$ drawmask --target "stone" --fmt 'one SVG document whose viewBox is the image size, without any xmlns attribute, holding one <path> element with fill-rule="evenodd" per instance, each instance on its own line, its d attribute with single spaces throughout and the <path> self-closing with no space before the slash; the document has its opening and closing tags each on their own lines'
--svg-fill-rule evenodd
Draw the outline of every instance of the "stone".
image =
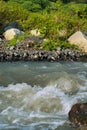
<svg viewBox="0 0 87 130">
<path fill-rule="evenodd" d="M 12 22 L 8 24 L 7 24 L 5 28 L 4 27 L 4 31 L 6 31 L 12 28 L 15 28 L 20 30 L 23 31 L 23 28 L 16 22 Z"/>
<path fill-rule="evenodd" d="M 76 130 L 87 130 L 87 127 L 82 126 L 82 127 L 77 128 Z"/>
<path fill-rule="evenodd" d="M 8 49 L 10 50 L 14 50 L 15 48 L 15 46 L 12 46 Z"/>
<path fill-rule="evenodd" d="M 34 56 L 34 60 L 38 60 L 38 54 L 35 54 Z"/>
<path fill-rule="evenodd" d="M 71 109 L 68 114 L 69 116 L 69 120 L 76 125 L 81 126 L 82 125 L 83 126 L 87 126 L 87 103 L 78 103 L 74 105 L 73 105 Z"/>
<path fill-rule="evenodd" d="M 67 35 L 67 30 L 58 30 L 59 37 L 66 37 Z"/>
<path fill-rule="evenodd" d="M 15 36 L 19 36 L 23 34 L 24 34 L 24 32 L 19 30 L 20 29 L 11 28 L 13 29 L 10 29 L 6 31 L 5 30 L 4 36 L 6 40 L 12 40 Z"/>
<path fill-rule="evenodd" d="M 2 39 L 0 37 L 0 42 L 2 42 Z"/>
<path fill-rule="evenodd" d="M 43 39 L 39 37 L 35 36 L 29 36 L 27 37 L 23 40 L 23 44 L 27 46 L 29 49 L 29 47 L 33 47 L 35 43 L 35 45 L 40 45 L 43 41 Z"/>
<path fill-rule="evenodd" d="M 80 31 L 78 31 L 76 32 L 68 38 L 68 40 L 70 44 L 74 44 L 78 46 L 80 50 L 81 49 L 83 52 L 87 53 L 87 36 Z"/>
<path fill-rule="evenodd" d="M 40 36 L 40 33 L 38 29 L 35 29 L 30 31 L 31 35 L 36 36 Z"/>
</svg>

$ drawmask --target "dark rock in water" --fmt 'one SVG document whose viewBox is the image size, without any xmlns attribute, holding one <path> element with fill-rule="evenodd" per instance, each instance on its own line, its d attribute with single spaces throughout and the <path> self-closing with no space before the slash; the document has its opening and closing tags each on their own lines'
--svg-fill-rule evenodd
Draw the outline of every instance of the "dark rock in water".
<svg viewBox="0 0 87 130">
<path fill-rule="evenodd" d="M 70 121 L 76 125 L 81 126 L 81 125 L 86 126 L 87 126 L 87 103 L 78 103 L 74 105 L 73 105 L 70 111 L 69 112 L 69 117 Z"/>
<path fill-rule="evenodd" d="M 87 130 L 87 126 L 83 126 L 76 129 L 77 130 Z"/>
</svg>

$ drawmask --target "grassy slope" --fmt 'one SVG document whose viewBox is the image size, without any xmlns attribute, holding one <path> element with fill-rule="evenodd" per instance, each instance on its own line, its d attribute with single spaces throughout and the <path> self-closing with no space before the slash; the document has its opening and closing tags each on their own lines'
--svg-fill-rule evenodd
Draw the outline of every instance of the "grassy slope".
<svg viewBox="0 0 87 130">
<path fill-rule="evenodd" d="M 2 26 L 1 30 L 0 31 L 2 32 L 5 25 L 10 22 L 16 21 L 20 24 L 21 24 L 24 29 L 26 33 L 26 35 L 29 34 L 30 30 L 35 29 L 39 29 L 43 37 L 48 39 L 42 46 L 42 48 L 44 48 L 48 50 L 56 49 L 59 45 L 60 46 L 67 48 L 72 47 L 74 46 L 70 46 L 69 43 L 66 42 L 67 38 L 73 33 L 79 30 L 83 31 L 87 31 L 87 4 L 74 4 L 76 3 L 63 4 L 60 2 L 55 2 L 57 3 L 51 2 L 44 8 L 41 7 L 36 4 L 32 6 L 32 10 L 33 9 L 35 10 L 29 11 L 30 7 L 29 3 L 24 5 L 21 1 L 18 3 L 10 0 L 10 1 L 3 4 L 3 2 L 0 2 L 0 19 L 1 19 L 0 23 Z M 58 32 L 62 31 L 60 30 L 65 30 L 63 31 L 67 32 L 65 36 L 60 36 Z M 26 2 L 30 2 L 27 0 L 26 0 Z M 18 0 L 14 0 L 16 1 Z M 29 4 L 29 8 L 28 6 Z"/>
</svg>

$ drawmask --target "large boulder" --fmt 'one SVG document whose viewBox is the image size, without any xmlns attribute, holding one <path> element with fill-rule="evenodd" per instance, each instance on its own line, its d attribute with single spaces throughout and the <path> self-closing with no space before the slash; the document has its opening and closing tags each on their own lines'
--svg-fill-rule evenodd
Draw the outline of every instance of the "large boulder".
<svg viewBox="0 0 87 130">
<path fill-rule="evenodd" d="M 78 103 L 74 105 L 73 105 L 70 111 L 69 112 L 69 118 L 71 122 L 77 125 L 81 126 L 82 125 L 87 126 L 87 103 Z"/>
<path fill-rule="evenodd" d="M 74 44 L 78 46 L 80 50 L 81 49 L 83 52 L 87 53 L 87 36 L 80 31 L 78 31 L 72 35 L 68 38 L 68 40 L 70 44 Z"/>
<path fill-rule="evenodd" d="M 11 40 L 16 36 L 20 36 L 18 35 L 24 34 L 24 32 L 19 30 L 20 29 L 12 28 L 10 30 L 9 28 L 6 32 L 5 30 L 4 36 L 6 40 Z"/>
</svg>

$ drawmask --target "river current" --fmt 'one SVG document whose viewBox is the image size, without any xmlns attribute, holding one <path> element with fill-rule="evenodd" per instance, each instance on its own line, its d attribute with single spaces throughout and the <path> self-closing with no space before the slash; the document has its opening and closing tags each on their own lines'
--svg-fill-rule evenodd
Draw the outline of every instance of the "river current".
<svg viewBox="0 0 87 130">
<path fill-rule="evenodd" d="M 77 130 L 79 129 L 71 125 L 68 118 L 68 113 L 71 108 L 73 104 L 80 102 L 87 102 L 87 63 L 77 62 L 62 62 L 58 63 L 42 62 L 16 62 L 12 63 L 9 62 L 5 63 L 0 63 L 0 130 Z"/>
</svg>

